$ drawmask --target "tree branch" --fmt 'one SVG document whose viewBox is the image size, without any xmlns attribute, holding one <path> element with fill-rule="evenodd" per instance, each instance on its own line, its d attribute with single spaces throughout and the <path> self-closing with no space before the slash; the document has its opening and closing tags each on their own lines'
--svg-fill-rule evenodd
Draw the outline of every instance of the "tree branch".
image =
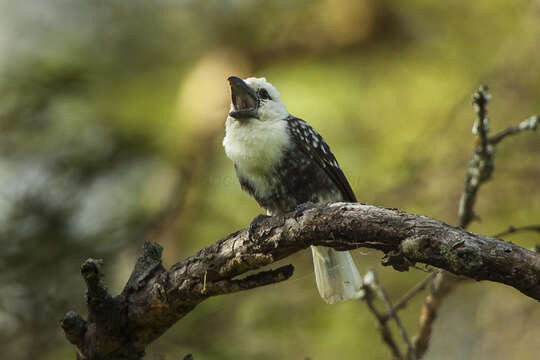
<svg viewBox="0 0 540 360">
<path fill-rule="evenodd" d="M 481 86 L 473 96 L 473 103 L 478 119 L 473 126 L 473 134 L 477 136 L 477 144 L 474 149 L 473 153 L 473 157 L 469 165 L 467 172 L 464 191 L 460 200 L 458 215 L 459 217 L 459 226 L 465 228 L 477 217 L 473 210 L 476 199 L 477 192 L 481 185 L 490 179 L 493 173 L 494 167 L 493 159 L 494 155 L 494 151 L 493 146 L 489 145 L 487 135 L 489 129 L 489 125 L 487 115 L 487 104 L 491 97 L 487 92 L 487 86 Z"/>
<path fill-rule="evenodd" d="M 274 271 L 260 273 L 240 279 L 235 278 L 249 271 L 256 270 L 312 245 L 328 246 L 341 250 L 349 250 L 361 247 L 373 248 L 386 253 L 383 263 L 401 271 L 406 269 L 406 264 L 422 263 L 438 267 L 477 280 L 489 280 L 506 284 L 535 299 L 540 301 L 540 254 L 501 240 L 471 233 L 424 216 L 411 214 L 397 210 L 355 203 L 337 203 L 329 205 L 314 205 L 299 213 L 267 218 L 261 222 L 254 234 L 255 241 L 249 241 L 246 229 L 234 233 L 201 251 L 196 255 L 178 263 L 166 270 L 160 265 L 161 248 L 156 244 L 147 244 L 122 294 L 114 298 L 103 294 L 104 287 L 98 285 L 98 299 L 105 299 L 99 307 L 90 304 L 96 281 L 89 282 L 89 317 L 84 336 L 72 339 L 78 331 L 66 331 L 66 335 L 78 348 L 82 359 L 136 359 L 142 357 L 145 347 L 208 297 L 261 286 L 288 279 L 292 274 L 292 267 L 283 267 Z M 68 312 L 62 323 L 67 324 L 74 315 Z"/>
<path fill-rule="evenodd" d="M 425 278 L 410 289 L 394 304 L 394 311 L 398 312 L 407 306 L 408 302 L 427 287 L 431 283 L 439 271 L 433 271 L 429 274 Z M 383 314 L 384 319 L 387 320 L 392 316 L 388 311 L 387 313 Z"/>
<path fill-rule="evenodd" d="M 522 122 L 516 126 L 511 126 L 500 132 L 488 138 L 488 144 L 495 145 L 508 136 L 514 135 L 526 130 L 536 131 L 537 127 L 540 120 L 540 114 L 530 117 Z"/>
<path fill-rule="evenodd" d="M 498 238 L 508 235 L 520 232 L 536 232 L 540 233 L 540 225 L 529 225 L 517 227 L 512 225 L 508 227 L 508 229 L 502 232 L 493 235 L 493 237 Z"/>
<path fill-rule="evenodd" d="M 487 105 L 491 98 L 487 86 L 483 85 L 473 94 L 473 104 L 477 117 L 472 129 L 473 135 L 478 136 L 473 152 L 473 156 L 467 171 L 464 190 L 461 197 L 458 210 L 459 226 L 465 229 L 474 220 L 479 218 L 474 212 L 474 207 L 478 191 L 483 184 L 491 179 L 494 169 L 494 157 L 496 145 L 506 137 L 528 130 L 536 130 L 539 118 L 538 114 L 523 121 L 518 125 L 510 127 L 490 137 L 488 136 L 489 130 L 489 121 L 487 115 Z M 428 347 L 433 324 L 437 316 L 437 311 L 443 300 L 452 290 L 457 281 L 456 277 L 444 272 L 439 272 L 429 294 L 426 298 L 422 307 L 420 319 L 420 328 L 415 338 L 415 346 L 417 354 L 420 358 L 424 355 Z"/>
<path fill-rule="evenodd" d="M 372 288 L 372 281 L 365 281 L 368 279 L 364 279 L 363 286 L 364 294 L 363 299 L 366 303 L 367 306 L 370 311 L 375 317 L 378 323 L 378 329 L 381 334 L 381 338 L 391 351 L 393 360 L 403 360 L 404 358 L 397 344 L 394 339 L 391 331 L 388 325 L 387 319 L 384 318 L 383 314 L 379 312 L 374 303 L 376 289 Z M 374 272 L 370 272 L 364 277 L 369 279 L 370 275 L 374 280 L 375 276 Z"/>
<path fill-rule="evenodd" d="M 388 295 L 385 290 L 378 281 L 377 277 L 373 271 L 370 271 L 364 278 L 364 289 L 371 287 L 380 297 L 385 304 L 390 318 L 392 318 L 396 324 L 407 347 L 407 360 L 418 360 L 411 341 Z M 383 314 L 376 313 L 377 320 L 379 321 L 380 328 L 382 332 L 387 332 L 391 334 Z M 372 305 L 369 307 L 372 312 L 376 308 Z M 385 338 L 383 333 L 383 339 Z"/>
<path fill-rule="evenodd" d="M 446 271 L 439 271 L 431 284 L 430 293 L 425 299 L 421 309 L 420 318 L 420 324 L 418 332 L 414 338 L 414 348 L 419 359 L 422 358 L 425 354 L 429 346 L 429 342 L 432 334 L 434 321 L 437 317 L 439 307 L 444 299 L 454 287 L 456 283 L 456 278 Z"/>
</svg>

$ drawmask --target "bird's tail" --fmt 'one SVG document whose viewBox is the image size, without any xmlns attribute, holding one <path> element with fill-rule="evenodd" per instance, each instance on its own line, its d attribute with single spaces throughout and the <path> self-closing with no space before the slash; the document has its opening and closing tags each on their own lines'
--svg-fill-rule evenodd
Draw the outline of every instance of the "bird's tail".
<svg viewBox="0 0 540 360">
<path fill-rule="evenodd" d="M 319 293 L 325 302 L 332 304 L 340 301 L 359 298 L 362 292 L 362 279 L 349 252 L 347 251 L 337 251 L 331 248 L 318 246 L 311 246 L 312 251 L 316 282 Z"/>
</svg>

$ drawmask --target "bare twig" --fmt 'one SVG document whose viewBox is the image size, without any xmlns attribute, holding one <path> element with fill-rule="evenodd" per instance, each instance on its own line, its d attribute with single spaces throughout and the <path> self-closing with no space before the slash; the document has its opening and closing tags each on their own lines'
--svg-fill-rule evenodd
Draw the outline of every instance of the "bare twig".
<svg viewBox="0 0 540 360">
<path fill-rule="evenodd" d="M 487 104 L 491 98 L 491 95 L 487 93 L 489 87 L 482 85 L 473 95 L 473 106 L 477 114 L 478 120 L 473 127 L 473 134 L 478 135 L 478 145 L 479 149 L 483 156 L 487 156 L 487 144 L 488 146 L 487 136 L 489 129 L 487 114 Z"/>
<path fill-rule="evenodd" d="M 498 144 L 502 140 L 508 136 L 514 135 L 526 130 L 535 131 L 537 128 L 538 124 L 540 121 L 540 114 L 530 117 L 522 122 L 516 126 L 511 126 L 504 130 L 494 135 L 489 137 L 488 142 L 489 144 L 494 145 Z"/>
<path fill-rule="evenodd" d="M 408 359 L 413 360 L 417 360 L 416 353 L 410 339 L 389 298 L 386 292 L 382 286 L 375 280 L 374 285 L 375 285 L 380 296 L 386 305 L 388 313 L 390 314 L 390 316 L 395 322 L 407 346 L 408 350 Z"/>
<path fill-rule="evenodd" d="M 438 314 L 438 310 L 443 300 L 453 288 L 455 284 L 454 277 L 446 271 L 442 271 L 438 273 L 431 286 L 430 293 L 425 299 L 421 310 L 420 319 L 420 324 L 418 332 L 414 338 L 414 348 L 418 358 L 422 358 L 425 354 L 429 346 L 434 322 Z"/>
<path fill-rule="evenodd" d="M 494 152 L 492 146 L 488 144 L 487 135 L 489 128 L 486 106 L 491 97 L 487 92 L 487 86 L 481 86 L 473 96 L 473 104 L 478 118 L 473 127 L 473 134 L 477 136 L 477 144 L 474 149 L 473 156 L 468 169 L 465 183 L 465 187 L 460 202 L 458 214 L 459 218 L 459 226 L 465 228 L 477 217 L 474 213 L 474 206 L 476 199 L 477 192 L 481 185 L 490 179 L 494 170 L 493 159 Z"/>
<path fill-rule="evenodd" d="M 366 279 L 370 277 L 375 278 L 375 274 L 371 271 L 366 274 L 365 280 L 363 284 L 363 288 L 365 292 L 363 299 L 366 303 L 370 312 L 374 315 L 378 322 L 378 327 L 381 337 L 384 342 L 389 348 L 392 354 L 393 360 L 402 360 L 404 359 L 399 348 L 394 339 L 391 331 L 385 318 L 374 305 L 375 292 L 370 281 Z"/>
<path fill-rule="evenodd" d="M 435 277 L 439 271 L 432 271 L 431 273 L 409 290 L 394 304 L 393 309 L 397 312 L 405 308 L 410 300 L 427 287 Z M 387 320 L 392 316 L 388 311 L 387 313 L 383 314 L 383 317 Z"/>
<path fill-rule="evenodd" d="M 492 97 L 487 92 L 487 86 L 481 86 L 473 96 L 473 105 L 477 114 L 477 119 L 474 123 L 472 133 L 477 136 L 477 143 L 474 148 L 472 159 L 468 167 L 464 190 L 460 200 L 458 215 L 460 227 L 465 228 L 478 217 L 474 212 L 474 207 L 480 186 L 491 179 L 494 169 L 494 160 L 495 146 L 506 137 L 527 130 L 535 130 L 538 123 L 538 115 L 532 117 L 521 122 L 518 126 L 510 127 L 488 138 L 489 126 L 487 115 L 487 104 Z M 433 325 L 439 308 L 443 300 L 452 290 L 457 282 L 457 278 L 448 272 L 442 271 L 437 276 L 431 288 L 430 294 L 426 298 L 422 307 L 420 321 L 420 328 L 414 340 L 414 346 L 420 359 L 424 355 L 428 347 Z"/>
<path fill-rule="evenodd" d="M 497 234 L 493 235 L 493 237 L 498 238 L 508 235 L 520 232 L 539 232 L 540 234 L 540 225 L 531 225 L 516 227 L 512 225 L 508 227 L 508 229 Z"/>
</svg>

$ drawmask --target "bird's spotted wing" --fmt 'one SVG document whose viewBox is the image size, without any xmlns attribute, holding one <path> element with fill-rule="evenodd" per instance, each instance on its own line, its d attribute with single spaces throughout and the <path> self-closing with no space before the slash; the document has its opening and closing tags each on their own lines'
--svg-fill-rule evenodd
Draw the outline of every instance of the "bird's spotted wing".
<svg viewBox="0 0 540 360">
<path fill-rule="evenodd" d="M 353 191 L 338 163 L 328 145 L 321 136 L 306 121 L 291 116 L 288 121 L 290 132 L 295 143 L 304 153 L 324 170 L 326 174 L 330 177 L 342 194 L 344 201 L 353 202 L 357 201 Z"/>
</svg>

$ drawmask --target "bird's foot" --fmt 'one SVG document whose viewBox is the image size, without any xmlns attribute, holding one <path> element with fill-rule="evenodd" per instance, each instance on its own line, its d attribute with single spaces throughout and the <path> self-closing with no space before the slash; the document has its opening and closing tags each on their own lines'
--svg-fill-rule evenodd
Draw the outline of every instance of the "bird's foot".
<svg viewBox="0 0 540 360">
<path fill-rule="evenodd" d="M 260 222 L 265 219 L 271 216 L 260 214 L 253 219 L 248 228 L 248 239 L 251 241 L 255 239 L 253 238 L 256 231 Z"/>
<path fill-rule="evenodd" d="M 297 206 L 294 211 L 294 217 L 296 218 L 302 215 L 304 211 L 305 211 L 315 206 L 315 204 L 311 202 L 308 201 Z"/>
</svg>

